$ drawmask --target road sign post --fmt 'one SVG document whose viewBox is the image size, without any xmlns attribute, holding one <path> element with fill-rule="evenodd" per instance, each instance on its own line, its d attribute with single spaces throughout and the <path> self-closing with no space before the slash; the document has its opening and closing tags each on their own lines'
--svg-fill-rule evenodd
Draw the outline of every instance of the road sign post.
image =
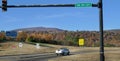
<svg viewBox="0 0 120 61">
<path fill-rule="evenodd" d="M 20 49 L 21 48 L 23 47 L 23 43 L 20 42 L 19 45 Z"/>
<path fill-rule="evenodd" d="M 40 49 L 40 44 L 38 43 L 37 42 L 35 47 L 38 49 Z"/>
<path fill-rule="evenodd" d="M 84 39 L 79 39 L 79 43 L 78 41 L 79 45 L 80 46 L 84 46 Z"/>
</svg>

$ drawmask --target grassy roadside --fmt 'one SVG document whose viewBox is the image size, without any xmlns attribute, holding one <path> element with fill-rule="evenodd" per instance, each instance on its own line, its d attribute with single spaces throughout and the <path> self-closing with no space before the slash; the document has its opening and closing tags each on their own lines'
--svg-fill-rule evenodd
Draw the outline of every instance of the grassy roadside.
<svg viewBox="0 0 120 61">
<path fill-rule="evenodd" d="M 7 42 L 5 43 L 0 43 L 1 47 L 0 48 L 0 56 L 7 55 L 13 55 L 24 54 L 28 54 L 41 53 L 46 53 L 53 52 L 55 48 L 52 48 L 48 47 L 40 46 L 40 49 L 38 49 L 34 46 L 37 46 L 33 44 L 23 43 L 23 47 L 21 49 L 18 45 L 20 44 L 17 42 Z M 46 50 L 48 49 L 51 49 L 51 51 Z"/>
<path fill-rule="evenodd" d="M 55 52 L 56 49 L 63 47 L 67 47 L 68 48 L 73 52 L 78 50 L 78 47 L 68 46 L 54 45 L 48 44 L 44 44 L 40 43 L 40 49 L 38 49 L 34 46 L 36 46 L 35 43 L 23 43 L 23 47 L 21 48 L 17 45 L 19 45 L 19 42 L 6 42 L 4 43 L 0 43 L 1 47 L 0 45 L 0 56 L 8 55 L 12 55 L 25 54 L 31 54 L 44 53 L 51 53 Z"/>
<path fill-rule="evenodd" d="M 40 49 L 36 49 L 35 44 L 36 43 L 24 43 L 24 46 L 21 48 L 18 47 L 18 42 L 8 42 L 4 43 L 0 43 L 1 47 L 0 45 L 0 56 L 9 55 L 13 55 L 24 54 L 28 54 L 43 53 L 49 53 L 53 52 L 57 49 L 63 47 L 68 47 L 66 48 L 70 49 L 71 52 L 78 52 L 76 51 L 83 52 L 89 52 L 91 53 L 86 53 L 74 55 L 60 57 L 60 58 L 51 59 L 48 61 L 99 61 L 99 47 L 81 47 L 67 46 L 56 45 L 46 44 L 41 44 L 40 42 Z M 120 47 L 105 47 L 105 53 L 106 61 L 120 61 L 120 52 L 119 54 L 120 50 Z M 95 52 L 92 52 L 93 51 Z"/>
<path fill-rule="evenodd" d="M 79 55 L 81 54 L 76 55 L 63 57 L 49 60 L 50 61 L 99 61 L 100 60 L 99 55 L 98 53 L 94 53 L 90 54 L 85 54 Z M 120 61 L 120 53 L 108 53 L 106 54 L 105 55 L 105 61 Z"/>
<path fill-rule="evenodd" d="M 96 52 L 92 52 L 88 53 L 80 54 L 75 55 L 65 56 L 58 58 L 51 59 L 48 61 L 99 61 L 100 60 L 99 56 L 99 52 L 98 48 L 85 48 L 84 51 L 95 51 L 96 49 Z M 105 60 L 108 61 L 120 61 L 120 48 L 118 47 L 119 48 L 115 47 L 110 47 L 112 48 L 105 47 Z M 98 50 L 98 51 L 97 52 L 97 50 Z"/>
</svg>

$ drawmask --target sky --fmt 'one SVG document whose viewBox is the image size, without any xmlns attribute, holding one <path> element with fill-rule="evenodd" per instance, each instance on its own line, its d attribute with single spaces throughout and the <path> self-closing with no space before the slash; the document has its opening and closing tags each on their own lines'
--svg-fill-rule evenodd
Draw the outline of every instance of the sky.
<svg viewBox="0 0 120 61">
<path fill-rule="evenodd" d="M 7 12 L 2 12 L 2 9 L 0 9 L 0 30 L 4 30 L 7 31 L 15 29 L 23 28 L 34 27 L 46 27 L 57 28 L 66 30 L 70 30 L 74 31 L 79 30 L 90 30 L 94 31 L 99 30 L 99 9 L 95 7 L 83 7 L 85 8 L 70 7 L 52 8 L 54 7 L 46 8 L 42 8 L 38 7 L 40 8 L 8 8 Z M 103 0 L 103 7 L 104 25 L 104 30 L 116 29 L 120 29 L 120 15 L 119 17 L 120 11 L 119 4 L 120 0 Z M 8 0 L 8 5 L 14 5 L 35 4 L 68 4 L 85 3 L 94 3 L 94 4 L 98 3 L 98 0 Z M 1 0 L 0 1 L 0 7 L 2 3 L 1 4 Z"/>
</svg>

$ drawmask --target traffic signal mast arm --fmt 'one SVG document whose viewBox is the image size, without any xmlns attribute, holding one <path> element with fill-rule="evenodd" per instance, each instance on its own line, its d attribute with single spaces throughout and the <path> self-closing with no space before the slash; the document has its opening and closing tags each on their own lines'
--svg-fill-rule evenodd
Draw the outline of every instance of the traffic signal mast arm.
<svg viewBox="0 0 120 61">
<path fill-rule="evenodd" d="M 40 5 L 7 5 L 7 8 L 26 8 L 29 7 L 27 8 L 32 7 L 75 7 L 75 4 L 40 4 L 42 5 L 38 4 Z M 92 4 L 92 7 L 98 7 L 98 4 Z M 0 8 L 2 8 L 1 5 Z"/>
<path fill-rule="evenodd" d="M 32 7 L 74 7 L 76 5 L 72 4 L 40 4 L 42 5 L 39 4 L 37 5 L 9 5 L 6 7 L 11 8 L 26 8 L 29 7 L 27 8 Z"/>
</svg>

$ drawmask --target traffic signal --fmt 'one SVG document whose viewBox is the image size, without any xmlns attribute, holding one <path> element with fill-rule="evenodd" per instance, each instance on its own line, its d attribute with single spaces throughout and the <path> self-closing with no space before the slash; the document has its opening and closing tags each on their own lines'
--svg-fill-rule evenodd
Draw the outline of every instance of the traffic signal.
<svg viewBox="0 0 120 61">
<path fill-rule="evenodd" d="M 7 11 L 7 0 L 2 0 L 2 11 Z"/>
</svg>

